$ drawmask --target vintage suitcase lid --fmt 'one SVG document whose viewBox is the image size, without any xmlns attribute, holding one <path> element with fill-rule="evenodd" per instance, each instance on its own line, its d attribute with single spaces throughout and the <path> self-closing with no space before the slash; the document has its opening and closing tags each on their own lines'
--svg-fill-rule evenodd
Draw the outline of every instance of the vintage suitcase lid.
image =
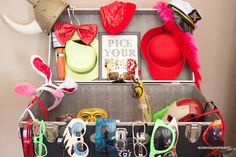
<svg viewBox="0 0 236 157">
<path fill-rule="evenodd" d="M 162 22 L 160 18 L 157 14 L 156 9 L 137 9 L 135 14 L 129 25 L 123 33 L 124 34 L 131 33 L 137 33 L 137 31 L 140 35 L 139 43 L 146 32 L 151 29 L 162 25 Z M 147 64 L 144 60 L 139 47 L 138 46 L 139 52 L 139 68 L 141 71 L 141 77 L 140 77 L 143 82 L 162 83 L 194 83 L 195 79 L 193 74 L 189 67 L 186 63 L 182 71 L 178 77 L 174 80 L 156 80 L 152 78 L 149 72 Z M 81 24 L 98 24 L 98 31 L 97 40 L 100 36 L 99 33 L 103 33 L 105 32 L 102 26 L 100 18 L 100 14 L 99 9 L 83 8 L 78 8 L 76 9 L 75 10 L 75 16 L 79 19 Z M 56 54 L 55 50 L 53 47 L 52 33 L 49 37 L 49 54 L 48 59 L 49 59 L 48 63 L 50 66 L 52 70 L 53 76 L 53 81 L 59 83 L 62 82 L 58 79 L 57 75 L 56 58 Z M 93 81 L 81 81 L 84 82 L 95 82 L 102 83 L 111 82 L 113 81 L 103 80 L 105 79 L 100 79 L 101 71 L 100 73 L 101 68 L 100 68 L 99 69 L 99 78 Z M 67 13 L 68 12 L 63 12 L 58 21 L 62 21 L 67 22 L 69 23 L 69 19 Z M 101 67 L 101 63 L 99 63 L 99 66 Z"/>
</svg>

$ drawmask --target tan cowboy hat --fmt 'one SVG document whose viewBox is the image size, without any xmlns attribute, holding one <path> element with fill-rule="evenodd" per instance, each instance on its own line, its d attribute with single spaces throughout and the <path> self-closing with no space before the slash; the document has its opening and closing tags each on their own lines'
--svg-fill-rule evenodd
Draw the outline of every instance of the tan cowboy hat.
<svg viewBox="0 0 236 157">
<path fill-rule="evenodd" d="M 69 4 L 61 0 L 26 0 L 29 2 L 33 5 L 35 12 L 35 20 L 33 21 L 29 24 L 25 25 L 18 24 L 9 19 L 4 13 L 3 16 L 3 17 L 7 24 L 17 31 L 24 34 L 36 34 L 42 32 L 49 33 L 52 27 L 58 18 L 61 14 L 69 5 Z"/>
</svg>

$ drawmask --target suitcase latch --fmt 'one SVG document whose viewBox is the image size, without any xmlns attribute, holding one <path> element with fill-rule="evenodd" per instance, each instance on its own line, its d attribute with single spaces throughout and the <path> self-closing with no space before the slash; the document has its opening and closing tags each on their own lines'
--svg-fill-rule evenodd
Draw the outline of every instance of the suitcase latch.
<svg viewBox="0 0 236 157">
<path fill-rule="evenodd" d="M 197 124 L 190 124 L 186 125 L 185 133 L 185 137 L 187 138 L 190 143 L 194 143 L 197 142 L 197 141 L 201 134 L 201 125 Z"/>
</svg>

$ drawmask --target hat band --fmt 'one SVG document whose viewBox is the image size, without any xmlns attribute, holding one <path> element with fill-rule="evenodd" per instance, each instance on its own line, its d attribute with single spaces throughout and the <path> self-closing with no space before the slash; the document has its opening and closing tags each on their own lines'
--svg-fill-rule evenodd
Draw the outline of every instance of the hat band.
<svg viewBox="0 0 236 157">
<path fill-rule="evenodd" d="M 195 28 L 195 24 L 191 18 L 189 17 L 179 9 L 176 7 L 170 4 L 168 5 L 171 6 L 172 9 L 179 14 L 186 20 L 190 23 L 193 28 Z"/>
</svg>

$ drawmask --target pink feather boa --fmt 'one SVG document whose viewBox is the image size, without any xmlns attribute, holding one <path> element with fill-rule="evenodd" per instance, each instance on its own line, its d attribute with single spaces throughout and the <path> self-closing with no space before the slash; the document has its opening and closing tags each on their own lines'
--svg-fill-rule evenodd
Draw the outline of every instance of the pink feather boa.
<svg viewBox="0 0 236 157">
<path fill-rule="evenodd" d="M 156 10 L 157 9 L 160 16 L 164 23 L 163 28 L 164 26 L 165 30 L 171 34 L 177 43 L 180 47 L 180 49 L 183 53 L 183 54 L 187 59 L 190 68 L 193 72 L 195 77 L 195 82 L 196 86 L 200 89 L 201 75 L 199 71 L 200 69 L 199 57 L 199 53 L 197 47 L 193 38 L 192 34 L 185 32 L 175 23 L 173 15 L 173 10 L 169 8 L 168 7 L 166 3 L 162 2 L 157 2 L 157 4 L 155 6 Z"/>
</svg>

